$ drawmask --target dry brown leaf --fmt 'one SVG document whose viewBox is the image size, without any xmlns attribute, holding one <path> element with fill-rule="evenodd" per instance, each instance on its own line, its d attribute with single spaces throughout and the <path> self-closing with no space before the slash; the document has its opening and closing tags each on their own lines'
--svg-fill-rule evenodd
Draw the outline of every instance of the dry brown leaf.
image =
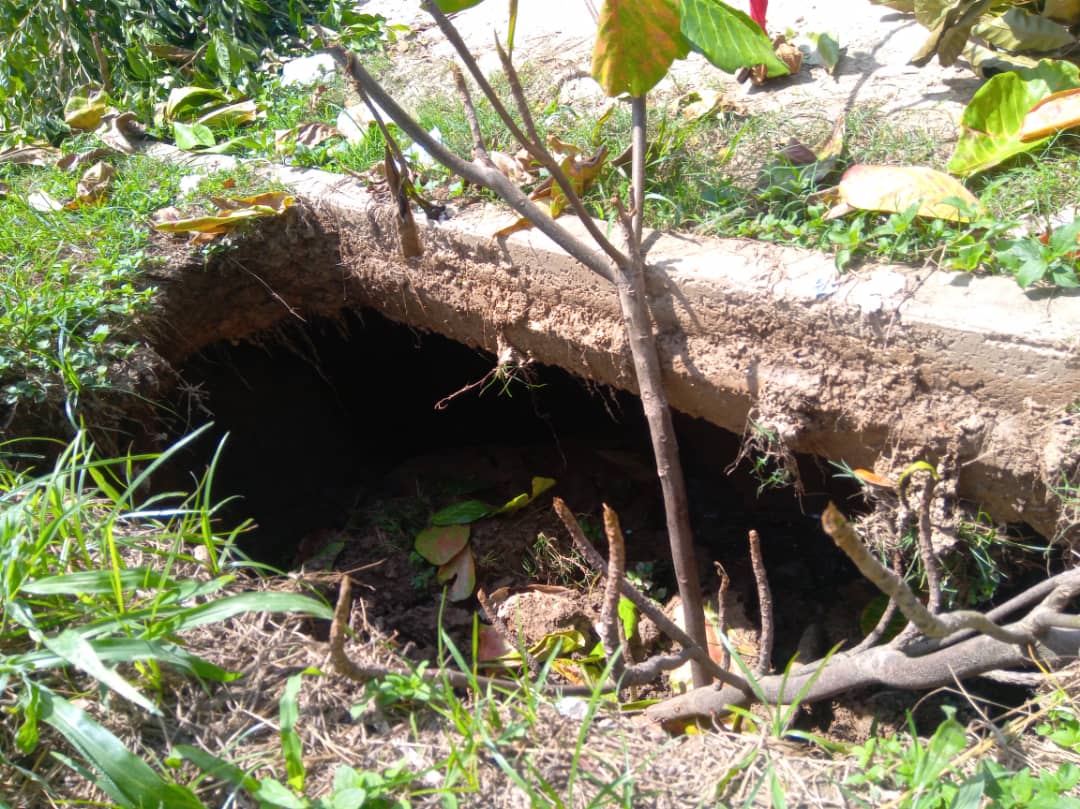
<svg viewBox="0 0 1080 809">
<path fill-rule="evenodd" d="M 802 64 L 802 54 L 798 47 L 788 42 L 782 34 L 773 39 L 773 45 L 776 56 L 788 67 L 791 77 L 800 72 Z M 754 65 L 749 72 L 753 82 L 758 85 L 762 85 L 770 79 L 767 66 L 763 65 Z M 774 78 L 787 78 L 787 76 L 782 76 Z"/>
<path fill-rule="evenodd" d="M 274 131 L 275 143 L 275 152 L 281 153 L 290 149 L 295 145 L 302 145 L 311 148 L 334 137 L 343 137 L 342 133 L 336 127 L 319 122 L 311 122 L 296 126 L 290 129 Z"/>
<path fill-rule="evenodd" d="M 79 181 L 75 198 L 64 204 L 64 210 L 75 210 L 83 206 L 95 204 L 101 201 L 115 174 L 115 169 L 112 165 L 99 160 L 85 172 Z"/>
<path fill-rule="evenodd" d="M 23 165 L 46 166 L 53 166 L 62 155 L 60 149 L 47 145 L 34 144 L 14 147 L 0 151 L 0 162 L 4 162 Z"/>
<path fill-rule="evenodd" d="M 496 169 L 513 182 L 519 184 L 526 184 L 534 181 L 535 177 L 528 172 L 518 156 L 514 156 L 498 151 L 492 151 L 488 155 Z"/>
<path fill-rule="evenodd" d="M 63 205 L 58 201 L 46 192 L 38 191 L 30 194 L 27 198 L 27 204 L 33 209 L 40 212 L 54 212 L 63 210 Z"/>
<path fill-rule="evenodd" d="M 84 152 L 74 153 L 65 155 L 56 162 L 56 167 L 64 171 L 72 171 L 86 165 L 90 165 L 104 158 L 112 157 L 116 154 L 115 150 L 100 147 Z"/>
</svg>

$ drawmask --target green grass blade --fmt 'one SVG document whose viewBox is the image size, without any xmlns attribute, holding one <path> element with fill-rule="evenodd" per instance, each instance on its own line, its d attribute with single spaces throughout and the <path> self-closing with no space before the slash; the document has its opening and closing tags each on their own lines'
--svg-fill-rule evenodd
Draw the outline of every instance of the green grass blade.
<svg viewBox="0 0 1080 809">
<path fill-rule="evenodd" d="M 222 598 L 214 602 L 183 610 L 176 617 L 175 632 L 207 624 L 221 622 L 245 612 L 295 612 L 304 613 L 327 620 L 333 620 L 333 611 L 329 606 L 308 596 L 290 593 L 272 592 L 248 592 Z"/>
<path fill-rule="evenodd" d="M 106 638 L 89 642 L 101 663 L 118 663 L 152 659 L 167 663 L 181 670 L 207 680 L 222 682 L 230 682 L 239 678 L 242 674 L 227 671 L 175 645 L 154 640 L 119 638 Z M 45 651 L 40 651 L 9 658 L 5 663 L 14 667 L 24 667 L 40 670 L 58 667 L 70 661 L 56 653 Z"/>
<path fill-rule="evenodd" d="M 108 594 L 113 592 L 113 575 L 110 571 L 100 570 L 90 570 L 36 578 L 22 584 L 20 591 L 32 595 L 65 595 Z M 148 567 L 138 567 L 121 570 L 116 577 L 123 589 L 128 590 L 152 589 L 157 590 L 175 589 L 181 586 L 179 582 L 162 576 L 161 572 Z"/>
<path fill-rule="evenodd" d="M 198 748 L 188 745 L 176 745 L 173 749 L 174 753 L 182 758 L 191 762 L 205 774 L 209 776 L 246 790 L 250 793 L 254 793 L 259 787 L 258 781 L 235 764 Z"/>
<path fill-rule="evenodd" d="M 124 809 L 151 809 L 155 807 L 169 807 L 173 809 L 206 809 L 203 803 L 189 790 L 179 785 L 167 783 L 144 761 L 130 751 L 109 731 L 76 706 L 37 686 L 29 687 L 39 690 L 42 709 L 40 718 L 58 731 L 99 774 L 98 785 Z"/>
<path fill-rule="evenodd" d="M 160 714 L 158 708 L 122 677 L 113 670 L 107 667 L 97 654 L 92 644 L 74 630 L 66 630 L 54 638 L 45 638 L 43 642 L 48 649 L 72 665 L 87 673 L 112 690 L 156 716 Z"/>
</svg>

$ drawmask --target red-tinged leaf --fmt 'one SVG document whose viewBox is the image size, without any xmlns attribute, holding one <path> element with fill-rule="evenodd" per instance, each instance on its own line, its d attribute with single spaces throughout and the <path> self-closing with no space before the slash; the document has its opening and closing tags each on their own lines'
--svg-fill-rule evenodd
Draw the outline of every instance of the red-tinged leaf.
<svg viewBox="0 0 1080 809">
<path fill-rule="evenodd" d="M 496 660 L 514 651 L 513 647 L 509 646 L 495 627 L 488 625 L 480 625 L 478 633 L 477 661 L 484 661 Z"/>
<path fill-rule="evenodd" d="M 901 213 L 916 205 L 919 216 L 957 221 L 969 221 L 956 205 L 959 200 L 974 210 L 978 205 L 978 200 L 955 178 L 930 168 L 917 166 L 880 166 L 859 164 L 851 167 L 844 174 L 838 187 L 839 200 L 855 209 Z"/>
<path fill-rule="evenodd" d="M 768 0 L 750 0 L 750 17 L 760 26 L 763 31 L 767 31 L 766 21 L 766 17 L 768 5 Z"/>
<path fill-rule="evenodd" d="M 854 474 L 860 481 L 869 485 L 884 488 L 894 488 L 896 483 L 870 470 L 858 468 L 853 470 Z"/>
<path fill-rule="evenodd" d="M 423 530 L 416 536 L 414 547 L 417 553 L 427 561 L 435 565 L 442 565 L 447 563 L 462 551 L 468 542 L 471 530 L 468 525 L 451 525 L 447 526 L 431 526 Z"/>
<path fill-rule="evenodd" d="M 468 598 L 475 588 L 476 583 L 474 558 L 470 548 L 466 547 L 452 559 L 440 567 L 437 573 L 437 581 L 441 584 L 447 584 L 452 578 L 453 582 L 447 590 L 447 599 L 452 602 L 462 601 Z"/>
<path fill-rule="evenodd" d="M 1080 88 L 1073 88 L 1054 93 L 1036 103 L 1024 117 L 1020 132 L 1020 141 L 1026 143 L 1040 139 L 1064 130 L 1080 125 Z"/>
<path fill-rule="evenodd" d="M 599 15 L 592 65 L 592 74 L 608 96 L 617 96 L 624 93 L 634 96 L 643 96 L 664 77 L 675 59 L 685 57 L 690 47 L 680 30 L 679 5 L 673 0 L 605 0 Z"/>
</svg>

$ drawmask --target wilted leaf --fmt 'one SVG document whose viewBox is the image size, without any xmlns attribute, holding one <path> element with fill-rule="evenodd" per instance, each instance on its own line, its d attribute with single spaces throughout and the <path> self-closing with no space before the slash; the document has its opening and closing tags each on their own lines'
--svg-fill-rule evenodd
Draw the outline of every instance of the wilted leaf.
<svg viewBox="0 0 1080 809">
<path fill-rule="evenodd" d="M 284 146 L 290 142 L 311 148 L 332 138 L 342 136 L 342 134 L 336 127 L 319 122 L 309 122 L 287 130 L 275 130 L 275 151 L 281 151 Z"/>
<path fill-rule="evenodd" d="M 737 114 L 745 114 L 745 108 L 739 103 L 727 97 L 723 91 L 708 89 L 691 91 L 679 99 L 678 104 L 681 116 L 688 121 L 696 121 L 718 112 L 731 112 Z"/>
<path fill-rule="evenodd" d="M 462 550 L 468 542 L 471 530 L 468 524 L 431 526 L 417 534 L 414 544 L 415 551 L 427 561 L 435 565 L 442 565 L 448 562 Z"/>
<path fill-rule="evenodd" d="M 1045 17 L 1016 6 L 1008 8 L 1001 16 L 989 16 L 980 21 L 972 30 L 973 34 L 1004 50 L 1035 54 L 1055 51 L 1076 42 L 1076 37 L 1069 32 L 1068 28 Z"/>
<path fill-rule="evenodd" d="M 1025 143 L 1038 140 L 1066 129 L 1080 125 L 1080 87 L 1055 93 L 1041 100 L 1032 107 L 1024 118 L 1019 137 L 1021 142 Z"/>
<path fill-rule="evenodd" d="M 257 218 L 279 215 L 294 203 L 295 198 L 280 192 L 269 192 L 271 194 L 248 198 L 248 200 L 265 199 L 268 204 L 249 203 L 247 207 L 225 208 L 215 215 L 208 215 L 172 221 L 163 221 L 155 223 L 156 230 L 168 232 L 189 232 L 215 235 L 227 232 L 245 221 Z"/>
<path fill-rule="evenodd" d="M 490 151 L 489 156 L 494 167 L 515 184 L 521 185 L 531 182 L 534 178 L 526 169 L 517 157 L 498 151 Z"/>
<path fill-rule="evenodd" d="M 115 150 L 104 148 L 96 148 L 85 152 L 75 153 L 66 155 L 56 162 L 56 167 L 64 171 L 71 171 L 88 164 L 92 164 L 103 158 L 114 156 L 116 154 Z"/>
<path fill-rule="evenodd" d="M 201 147 L 213 147 L 216 141 L 211 129 L 203 125 L 193 125 L 176 121 L 172 123 L 175 143 L 178 149 L 191 150 Z"/>
<path fill-rule="evenodd" d="M 188 120 L 196 118 L 205 112 L 208 107 L 216 107 L 229 101 L 228 96 L 222 91 L 215 89 L 191 86 L 185 86 L 172 89 L 164 108 L 165 121 Z"/>
<path fill-rule="evenodd" d="M 430 520 L 434 526 L 443 526 L 467 524 L 491 515 L 494 511 L 493 507 L 479 500 L 467 500 L 449 506 L 435 513 Z"/>
<path fill-rule="evenodd" d="M 240 198 L 211 197 L 211 201 L 222 211 L 235 210 L 250 208 L 267 208 L 273 213 L 281 213 L 293 204 L 295 198 L 285 191 L 273 191 Z"/>
<path fill-rule="evenodd" d="M 453 578 L 453 582 L 447 592 L 447 599 L 452 602 L 465 600 L 471 595 L 476 585 L 475 568 L 473 555 L 469 547 L 465 547 L 451 560 L 441 566 L 437 572 L 437 580 L 439 584 L 445 584 Z"/>
<path fill-rule="evenodd" d="M 189 61 L 195 56 L 195 51 L 190 49 L 168 44 L 155 44 L 147 45 L 148 50 L 154 57 L 162 59 L 169 62 L 178 63 L 184 63 Z"/>
<path fill-rule="evenodd" d="M 216 108 L 198 117 L 194 124 L 214 128 L 230 128 L 254 121 L 258 112 L 254 101 L 244 100 Z"/>
<path fill-rule="evenodd" d="M 72 129 L 83 130 L 94 130 L 99 126 L 109 107 L 110 99 L 104 91 L 98 88 L 83 87 L 74 91 L 65 104 L 64 115 L 64 120 Z"/>
<path fill-rule="evenodd" d="M 109 147 L 126 154 L 134 154 L 136 150 L 131 138 L 142 137 L 143 131 L 132 111 L 118 114 L 110 114 L 105 117 L 103 125 L 98 131 L 98 135 Z"/>
<path fill-rule="evenodd" d="M 53 212 L 63 210 L 63 205 L 46 192 L 38 191 L 30 194 L 27 198 L 27 203 L 31 208 L 40 212 Z"/>
<path fill-rule="evenodd" d="M 870 470 L 859 468 L 852 470 L 854 475 L 862 482 L 872 486 L 883 488 L 894 488 L 896 483 Z"/>
<path fill-rule="evenodd" d="M 760 64 L 765 65 L 766 76 L 773 77 L 787 74 L 790 70 L 776 55 L 773 45 L 760 26 L 746 14 L 717 0 L 680 0 L 681 30 L 686 39 L 715 66 L 731 74 L 742 68 Z"/>
<path fill-rule="evenodd" d="M 599 173 L 607 156 L 607 146 L 601 146 L 593 157 L 584 159 L 572 156 L 566 157 L 560 165 L 570 182 L 572 188 L 578 196 L 582 195 Z M 568 204 L 568 200 L 560 187 L 553 183 L 550 188 L 550 214 L 552 218 L 558 217 Z"/>
<path fill-rule="evenodd" d="M 664 77 L 674 60 L 686 56 L 690 47 L 680 30 L 680 6 L 673 0 L 605 0 L 599 15 L 592 61 L 592 75 L 609 97 L 627 93 L 632 96 L 643 96 Z"/>
<path fill-rule="evenodd" d="M 845 172 L 838 187 L 840 200 L 855 209 L 901 213 L 916 205 L 919 216 L 957 221 L 969 221 L 956 205 L 960 201 L 973 208 L 978 207 L 978 200 L 955 178 L 927 167 L 854 165 Z M 830 214 L 826 218 L 836 218 Z"/>
<path fill-rule="evenodd" d="M 515 651 L 503 638 L 501 634 L 494 626 L 483 624 L 478 629 L 478 645 L 476 659 L 480 661 L 494 661 Z"/>
<path fill-rule="evenodd" d="M 925 44 L 910 61 L 913 65 L 922 66 L 928 63 L 936 53 L 939 63 L 943 66 L 951 66 L 963 51 L 974 26 L 982 15 L 988 11 L 995 0 L 960 0 L 955 5 L 951 5 L 936 24 L 922 23 L 932 28 L 931 35 Z M 918 14 L 920 3 L 916 2 L 916 10 Z"/>
<path fill-rule="evenodd" d="M 1031 149 L 1038 141 L 1021 142 L 1020 135 L 1026 115 L 1038 101 L 1062 90 L 1080 87 L 1080 71 L 1076 65 L 1058 60 L 1042 60 L 1036 67 L 1007 72 L 994 76 L 977 91 L 963 113 L 960 136 L 948 166 L 949 172 L 965 176 L 985 170 L 1014 155 Z"/>
<path fill-rule="evenodd" d="M 110 164 L 100 161 L 88 168 L 79 181 L 77 187 L 76 197 L 63 206 L 68 210 L 74 210 L 85 205 L 95 204 L 102 199 L 115 173 L 115 168 Z"/>
<path fill-rule="evenodd" d="M 0 151 L 0 162 L 24 165 L 31 165 L 43 167 L 54 165 L 61 158 L 62 152 L 57 148 L 46 145 L 27 145 L 13 147 Z"/>
</svg>

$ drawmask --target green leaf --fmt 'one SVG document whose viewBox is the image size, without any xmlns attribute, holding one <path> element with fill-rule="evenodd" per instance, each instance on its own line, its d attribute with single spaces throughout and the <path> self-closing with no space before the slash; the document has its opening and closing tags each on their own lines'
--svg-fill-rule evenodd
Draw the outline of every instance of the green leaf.
<svg viewBox="0 0 1080 809">
<path fill-rule="evenodd" d="M 450 14 L 470 8 L 479 4 L 483 0 L 436 0 L 436 4 L 444 14 Z"/>
<path fill-rule="evenodd" d="M 273 779 L 268 778 L 259 781 L 259 787 L 251 794 L 265 807 L 276 807 L 282 809 L 309 809 L 310 803 L 305 799 L 296 796 L 285 786 Z"/>
<path fill-rule="evenodd" d="M 174 747 L 173 752 L 194 764 L 206 775 L 252 792 L 258 789 L 258 783 L 254 777 L 250 776 L 241 768 L 231 762 L 195 747 L 181 744 Z"/>
<path fill-rule="evenodd" d="M 637 633 L 640 618 L 637 606 L 631 601 L 624 596 L 620 596 L 617 605 L 617 612 L 623 627 L 625 637 L 628 641 L 635 637 Z"/>
<path fill-rule="evenodd" d="M 89 641 L 99 660 L 105 663 L 127 663 L 139 660 L 153 659 L 172 665 L 178 669 L 204 679 L 219 682 L 230 682 L 243 677 L 241 673 L 229 672 L 175 645 L 158 640 L 147 640 L 131 638 L 105 638 Z M 13 666 L 22 666 L 39 670 L 53 668 L 69 662 L 58 654 L 46 651 L 39 651 L 9 658 L 7 662 Z"/>
<path fill-rule="evenodd" d="M 213 147 L 216 141 L 212 132 L 207 126 L 200 124 L 192 125 L 174 121 L 172 125 L 175 143 L 178 148 L 184 150 L 192 150 L 203 147 Z"/>
<path fill-rule="evenodd" d="M 727 72 L 733 73 L 741 68 L 761 64 L 767 65 L 769 77 L 789 74 L 787 66 L 776 56 L 770 40 L 762 30 L 748 15 L 717 0 L 681 0 L 681 30 L 686 39 L 715 66 Z"/>
<path fill-rule="evenodd" d="M 1077 42 L 1076 38 L 1069 31 L 1067 27 L 1040 15 L 1032 13 L 1020 7 L 1014 6 L 1007 9 L 1003 15 L 984 17 L 972 30 L 973 34 L 1004 50 L 1032 54 L 1051 52 Z"/>
<path fill-rule="evenodd" d="M 34 595 L 108 594 L 113 592 L 114 571 L 102 570 L 91 570 L 33 579 L 23 584 L 19 591 Z M 147 567 L 136 567 L 118 571 L 117 578 L 124 590 L 135 590 L 144 589 L 167 590 L 179 587 L 177 582 L 166 577 L 158 570 Z"/>
<path fill-rule="evenodd" d="M 197 119 L 196 126 L 201 125 L 211 128 L 232 128 L 255 120 L 258 111 L 254 102 L 247 100 L 219 107 L 208 112 Z"/>
<path fill-rule="evenodd" d="M 1048 240 L 1048 245 L 1055 256 L 1061 256 L 1076 252 L 1078 248 L 1078 238 L 1080 238 L 1080 218 L 1076 218 L 1071 224 L 1053 230 Z"/>
<path fill-rule="evenodd" d="M 811 39 L 814 41 L 817 52 L 828 74 L 833 75 L 840 58 L 840 47 L 837 38 L 829 33 L 819 33 L 821 34 L 811 35 Z"/>
<path fill-rule="evenodd" d="M 1019 139 L 1024 119 L 1029 110 L 1040 100 L 1056 92 L 1080 86 L 1080 70 L 1076 65 L 1058 60 L 1043 60 L 1036 67 L 1011 71 L 994 76 L 976 92 L 962 115 L 960 136 L 947 168 L 951 173 L 967 176 L 988 169 L 1012 156 L 1029 150 L 1043 143 L 1045 139 L 1024 143 Z"/>
<path fill-rule="evenodd" d="M 92 644 L 76 631 L 68 629 L 54 638 L 45 638 L 43 642 L 48 649 L 72 665 L 93 677 L 107 687 L 154 715 L 160 715 L 158 708 L 122 677 L 113 670 L 107 667 L 98 656 Z"/>
<path fill-rule="evenodd" d="M 943 706 L 946 718 L 931 737 L 923 756 L 919 760 L 912 775 L 911 786 L 915 789 L 922 789 L 932 785 L 950 763 L 952 758 L 965 748 L 967 742 L 965 728 L 954 718 L 955 710 L 952 706 Z"/>
<path fill-rule="evenodd" d="M 635 97 L 644 95 L 664 77 L 675 59 L 684 57 L 689 51 L 689 45 L 680 30 L 679 8 L 675 0 L 605 0 L 599 15 L 592 61 L 592 74 L 608 96 L 616 96 L 625 93 Z"/>
<path fill-rule="evenodd" d="M 304 765 L 301 740 L 295 729 L 299 714 L 298 696 L 302 683 L 303 674 L 319 674 L 317 669 L 309 668 L 289 678 L 279 704 L 279 721 L 282 752 L 285 759 L 288 785 L 296 792 L 303 793 L 306 771 Z"/>
<path fill-rule="evenodd" d="M 222 598 L 206 604 L 180 611 L 175 617 L 176 623 L 174 631 L 180 631 L 207 624 L 221 622 L 244 612 L 297 612 L 328 620 L 333 620 L 333 611 L 329 606 L 310 597 L 292 593 L 278 592 L 248 592 Z"/>
<path fill-rule="evenodd" d="M 218 106 L 229 101 L 228 95 L 221 90 L 191 86 L 185 86 L 172 89 L 165 106 L 164 114 L 167 121 L 182 120 L 189 120 L 197 117 L 208 108 Z"/>
<path fill-rule="evenodd" d="M 31 686 L 41 691 L 41 719 L 57 730 L 79 753 L 100 776 L 97 785 L 124 809 L 140 809 L 159 806 L 174 809 L 206 809 L 203 803 L 189 790 L 179 785 L 167 783 L 143 760 L 129 751 L 114 735 L 77 707 L 38 686 Z"/>
<path fill-rule="evenodd" d="M 495 508 L 479 500 L 468 500 L 447 507 L 435 513 L 430 520 L 434 526 L 442 526 L 467 524 L 494 514 Z"/>
<path fill-rule="evenodd" d="M 414 544 L 414 548 L 419 555 L 432 564 L 437 565 L 443 565 L 455 557 L 467 544 L 471 530 L 469 525 L 453 525 L 449 526 L 432 526 L 425 529 L 417 535 Z"/>
</svg>

